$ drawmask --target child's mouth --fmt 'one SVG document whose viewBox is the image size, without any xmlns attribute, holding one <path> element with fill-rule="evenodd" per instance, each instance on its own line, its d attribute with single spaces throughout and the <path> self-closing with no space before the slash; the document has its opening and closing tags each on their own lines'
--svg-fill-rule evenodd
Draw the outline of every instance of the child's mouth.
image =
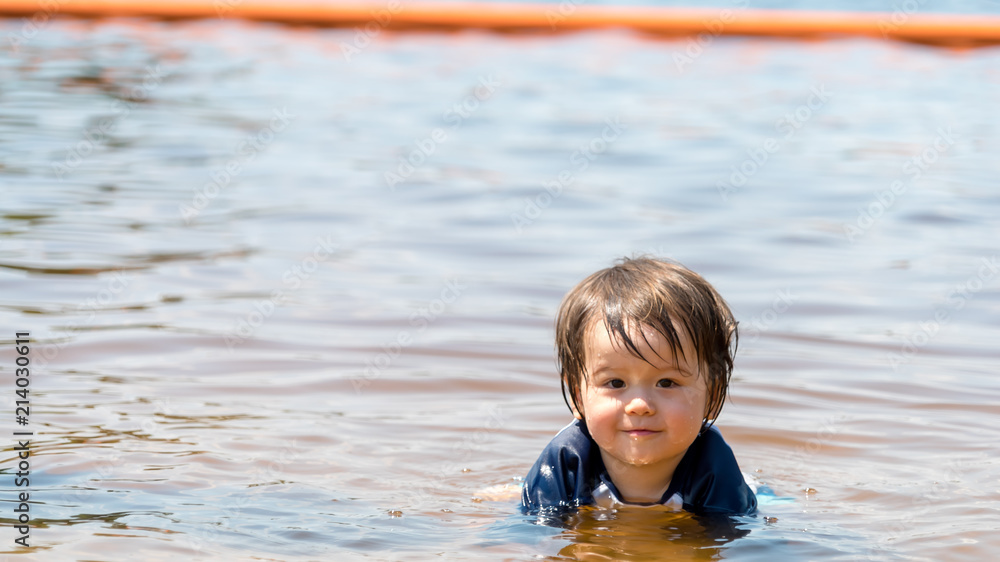
<svg viewBox="0 0 1000 562">
<path fill-rule="evenodd" d="M 626 430 L 630 437 L 639 437 L 651 435 L 657 433 L 656 431 L 644 429 L 631 429 L 633 430 Z"/>
</svg>

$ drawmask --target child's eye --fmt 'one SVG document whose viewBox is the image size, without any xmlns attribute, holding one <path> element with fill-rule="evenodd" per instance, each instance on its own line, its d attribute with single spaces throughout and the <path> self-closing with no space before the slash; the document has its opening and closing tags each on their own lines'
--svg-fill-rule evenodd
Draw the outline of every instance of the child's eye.
<svg viewBox="0 0 1000 562">
<path fill-rule="evenodd" d="M 667 379 L 660 379 L 657 383 L 658 388 L 659 387 L 668 388 L 675 386 L 676 384 L 673 380 Z"/>
<path fill-rule="evenodd" d="M 610 379 L 606 384 L 612 388 L 617 389 L 624 388 L 625 384 L 624 380 L 618 379 Z"/>
</svg>

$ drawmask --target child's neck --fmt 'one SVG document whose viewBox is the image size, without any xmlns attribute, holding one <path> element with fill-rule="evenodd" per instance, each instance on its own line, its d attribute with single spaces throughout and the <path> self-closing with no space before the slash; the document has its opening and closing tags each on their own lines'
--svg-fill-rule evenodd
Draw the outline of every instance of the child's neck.
<svg viewBox="0 0 1000 562">
<path fill-rule="evenodd" d="M 637 466 L 624 463 L 606 454 L 602 450 L 601 454 L 606 469 L 611 480 L 617 489 L 623 501 L 630 503 L 658 503 L 667 490 L 680 459 L 672 459 L 656 464 Z"/>
</svg>

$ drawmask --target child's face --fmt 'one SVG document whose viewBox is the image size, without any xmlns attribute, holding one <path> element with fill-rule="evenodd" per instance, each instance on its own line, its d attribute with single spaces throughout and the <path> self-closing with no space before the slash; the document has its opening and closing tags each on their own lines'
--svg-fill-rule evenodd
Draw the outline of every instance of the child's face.
<svg viewBox="0 0 1000 562">
<path fill-rule="evenodd" d="M 643 326 L 641 335 L 635 328 L 630 335 L 640 351 L 652 364 L 630 354 L 621 344 L 614 342 L 603 322 L 598 322 L 591 328 L 586 343 L 586 362 L 588 378 L 580 384 L 582 413 L 591 435 L 600 448 L 606 467 L 614 463 L 620 468 L 661 465 L 671 473 L 699 433 L 707 410 L 707 392 L 706 377 L 699 367 L 691 342 L 683 330 L 678 330 L 685 358 L 678 357 L 676 366 L 668 341 L 654 329 Z"/>
</svg>

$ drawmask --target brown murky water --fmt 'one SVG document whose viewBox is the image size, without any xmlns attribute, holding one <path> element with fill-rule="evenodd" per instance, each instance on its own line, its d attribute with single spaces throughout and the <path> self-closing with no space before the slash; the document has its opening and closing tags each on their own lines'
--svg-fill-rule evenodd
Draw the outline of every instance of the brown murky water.
<svg viewBox="0 0 1000 562">
<path fill-rule="evenodd" d="M 52 21 L 15 51 L 0 50 L 0 365 L 5 407 L 0 521 L 15 522 L 14 333 L 32 333 L 31 557 L 38 559 L 588 559 L 989 559 L 1000 547 L 999 354 L 1000 126 L 1000 50 L 955 51 L 862 40 L 815 42 L 719 39 L 692 56 L 685 41 L 655 41 L 618 31 L 545 37 L 383 33 L 363 45 L 352 32 L 224 22 Z M 774 491 L 757 516 L 719 525 L 680 514 L 584 511 L 557 527 L 520 517 L 511 492 L 551 436 L 569 420 L 554 373 L 552 320 L 561 297 L 579 278 L 636 251 L 674 257 L 707 276 L 731 302 L 744 328 L 732 398 L 718 423 L 744 469 Z M 24 555 L 5 526 L 2 550 Z M 20 21 L 0 20 L 0 35 L 19 33 Z"/>
</svg>

